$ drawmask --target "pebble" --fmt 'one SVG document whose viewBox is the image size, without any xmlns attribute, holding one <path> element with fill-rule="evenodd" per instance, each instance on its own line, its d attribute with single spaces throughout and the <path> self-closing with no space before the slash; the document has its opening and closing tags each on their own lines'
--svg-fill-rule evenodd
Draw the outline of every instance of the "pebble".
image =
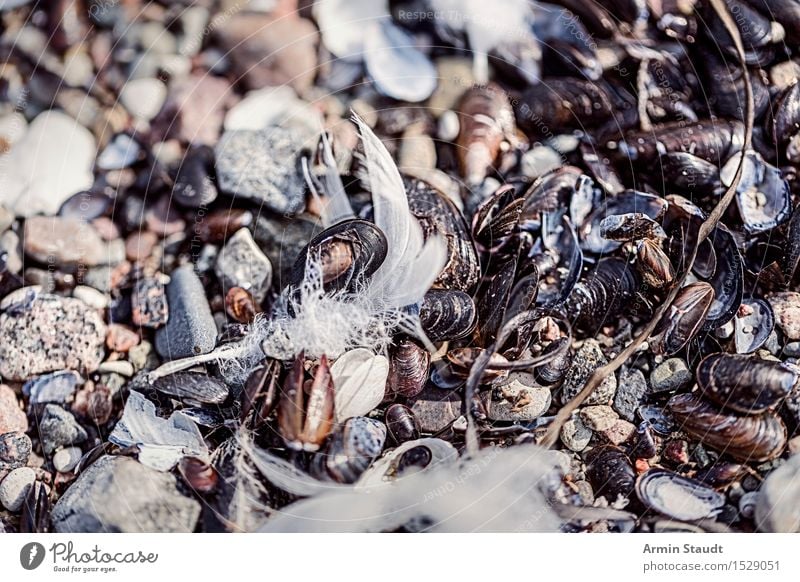
<svg viewBox="0 0 800 582">
<path fill-rule="evenodd" d="M 788 340 L 800 340 L 800 293 L 791 291 L 775 293 L 768 298 L 768 300 L 774 312 L 776 323 L 780 328 Z"/>
<path fill-rule="evenodd" d="M 565 422 L 561 430 L 560 437 L 563 444 L 569 449 L 575 452 L 583 451 L 588 445 L 591 439 L 593 433 L 583 422 L 579 416 L 574 416 Z"/>
<path fill-rule="evenodd" d="M 613 406 L 617 413 L 623 418 L 628 421 L 633 421 L 635 417 L 635 410 L 643 403 L 643 399 L 647 391 L 647 382 L 643 373 L 640 370 L 629 368 L 621 370 L 617 391 L 615 394 Z"/>
<path fill-rule="evenodd" d="M 106 327 L 100 315 L 78 299 L 61 297 L 48 294 L 40 294 L 30 303 L 30 308 L 9 309 L 0 316 L 0 375 L 10 380 L 26 380 L 32 376 L 63 369 L 94 371 L 102 360 Z"/>
<path fill-rule="evenodd" d="M 151 255 L 159 240 L 157 235 L 150 231 L 138 231 L 130 234 L 126 239 L 125 244 L 125 253 L 128 260 L 134 262 L 140 262 L 147 258 Z"/>
<path fill-rule="evenodd" d="M 669 461 L 676 465 L 682 465 L 689 462 L 689 445 L 687 441 L 682 439 L 676 439 L 666 443 L 663 450 L 662 455 L 664 459 Z"/>
<path fill-rule="evenodd" d="M 135 332 L 122 324 L 109 324 L 106 337 L 106 346 L 112 351 L 126 353 L 139 342 L 139 335 Z"/>
<path fill-rule="evenodd" d="M 217 31 L 221 46 L 231 60 L 236 78 L 241 80 L 246 87 L 250 89 L 289 84 L 301 95 L 310 88 L 317 73 L 317 53 L 318 33 L 315 25 L 308 19 L 276 15 L 264 15 L 240 12 L 235 14 Z"/>
<path fill-rule="evenodd" d="M 65 266 L 94 266 L 106 263 L 110 263 L 106 246 L 97 232 L 91 225 L 79 219 L 53 216 L 37 216 L 28 218 L 25 222 L 23 244 L 25 254 L 43 264 Z"/>
<path fill-rule="evenodd" d="M 783 349 L 783 355 L 789 357 L 795 358 L 800 357 L 800 341 L 786 343 Z"/>
<path fill-rule="evenodd" d="M 78 423 L 73 415 L 58 405 L 47 404 L 38 425 L 39 438 L 42 444 L 42 449 L 45 455 L 50 455 L 60 447 L 77 444 L 85 441 L 88 437 L 87 433 Z"/>
<path fill-rule="evenodd" d="M 0 255 L 4 255 L 4 271 L 12 273 L 19 273 L 23 267 L 20 239 L 17 233 L 11 230 L 7 230 L 0 235 Z"/>
<path fill-rule="evenodd" d="M 435 433 L 447 427 L 462 414 L 462 398 L 455 392 L 449 392 L 434 388 L 426 387 L 416 398 L 410 406 L 420 425 L 420 430 L 425 433 Z"/>
<path fill-rule="evenodd" d="M 52 460 L 54 468 L 61 473 L 69 473 L 76 467 L 83 455 L 82 450 L 78 447 L 65 447 L 56 452 Z"/>
<path fill-rule="evenodd" d="M 656 367 L 651 374 L 650 379 L 651 384 L 650 389 L 651 393 L 673 392 L 688 385 L 692 382 L 693 377 L 686 364 L 682 358 L 671 358 L 666 360 Z"/>
<path fill-rule="evenodd" d="M 560 395 L 561 403 L 565 404 L 573 398 L 581 391 L 590 375 L 599 367 L 606 364 L 607 360 L 601 350 L 598 341 L 589 338 L 575 354 L 571 366 L 565 376 Z M 606 378 L 589 396 L 585 402 L 586 405 L 607 404 L 611 402 L 617 388 L 616 376 L 612 374 Z"/>
<path fill-rule="evenodd" d="M 269 260 L 260 249 L 247 228 L 242 228 L 231 237 L 220 252 L 215 267 L 215 271 L 223 287 L 223 294 L 233 287 L 242 287 L 252 294 L 256 301 L 260 303 L 264 298 L 271 285 L 272 275 L 272 267 Z"/>
<path fill-rule="evenodd" d="M 632 423 L 622 419 L 617 419 L 610 428 L 601 432 L 604 437 L 611 443 L 615 445 L 619 445 L 630 440 L 636 432 L 636 426 Z"/>
<path fill-rule="evenodd" d="M 580 410 L 580 416 L 585 426 L 596 432 L 602 432 L 611 428 L 619 418 L 617 414 L 610 406 L 604 405 L 597 405 L 593 406 L 588 406 Z"/>
<path fill-rule="evenodd" d="M 175 476 L 149 468 L 128 457 L 118 456 L 104 456 L 85 469 L 54 506 L 51 518 L 55 531 L 60 533 L 103 532 L 136 533 L 191 533 L 194 529 L 202 509 L 198 502 L 179 493 Z"/>
<path fill-rule="evenodd" d="M 83 378 L 76 371 L 66 370 L 44 375 L 38 377 L 27 381 L 22 388 L 23 394 L 27 396 L 31 404 L 57 403 L 67 403 L 73 396 L 79 385 L 83 383 Z"/>
<path fill-rule="evenodd" d="M 153 78 L 138 78 L 127 82 L 120 92 L 119 97 L 120 102 L 131 115 L 143 121 L 150 121 L 159 113 L 166 99 L 167 93 L 167 87 L 160 80 Z"/>
<path fill-rule="evenodd" d="M 104 361 L 99 367 L 97 371 L 102 374 L 106 374 L 126 378 L 132 377 L 135 372 L 134 366 L 131 362 L 123 360 Z M 124 379 L 120 382 L 124 385 Z"/>
<path fill-rule="evenodd" d="M 800 480 L 800 455 L 794 455 L 783 464 L 768 475 L 761 487 L 755 510 L 755 521 L 759 531 L 771 533 L 795 533 L 800 532 L 800 489 L 797 485 Z"/>
<path fill-rule="evenodd" d="M 312 144 L 306 142 L 297 131 L 277 127 L 257 131 L 241 130 L 225 132 L 215 148 L 216 167 L 219 189 L 230 196 L 250 199 L 263 204 L 269 209 L 278 213 L 295 214 L 303 209 L 306 185 L 300 171 L 299 158 Z"/>
<path fill-rule="evenodd" d="M 293 220 L 283 220 L 269 219 L 265 216 L 259 215 L 254 226 L 253 235 L 259 246 L 270 260 L 273 267 L 274 276 L 279 277 L 275 287 L 281 288 L 287 284 L 291 277 L 291 272 L 295 261 L 304 247 L 319 230 L 319 225 L 313 221 L 303 218 L 302 215 Z"/>
<path fill-rule="evenodd" d="M 25 432 L 28 428 L 28 421 L 25 413 L 20 407 L 15 392 L 8 386 L 4 384 L 0 384 L 0 434 L 16 431 Z"/>
<path fill-rule="evenodd" d="M 128 359 L 132 365 L 135 373 L 147 369 L 153 369 L 158 366 L 159 362 L 151 343 L 143 340 L 137 345 L 132 348 L 128 353 Z"/>
<path fill-rule="evenodd" d="M 133 323 L 139 326 L 156 329 L 166 324 L 169 317 L 169 307 L 166 294 L 166 287 L 159 278 L 142 278 L 135 283 L 131 296 L 132 316 Z"/>
<path fill-rule="evenodd" d="M 31 216 L 37 214 L 56 214 L 62 203 L 75 193 L 89 189 L 94 181 L 92 170 L 96 154 L 96 143 L 91 133 L 65 113 L 58 111 L 46 111 L 38 115 L 33 121 L 25 134 L 6 155 L 0 155 L 0 161 L 5 173 L 3 186 L 0 190 L 0 203 L 19 216 Z"/>
<path fill-rule="evenodd" d="M 218 197 L 218 191 L 215 182 L 211 176 L 214 160 L 213 150 L 207 146 L 195 146 L 187 150 L 186 156 L 181 160 L 173 188 L 173 195 L 177 203 L 183 206 L 193 208 L 201 208 L 210 204 Z"/>
<path fill-rule="evenodd" d="M 161 356 L 168 359 L 175 359 L 208 353 L 215 347 L 217 330 L 208 302 L 203 284 L 194 272 L 192 265 L 185 265 L 172 272 L 172 279 L 167 288 L 167 294 L 170 316 L 167 324 L 156 332 L 156 349 Z"/>
<path fill-rule="evenodd" d="M 29 437 L 21 431 L 0 434 L 0 473 L 5 469 L 12 469 L 26 465 L 32 450 L 32 443 Z"/>
<path fill-rule="evenodd" d="M 108 295 L 90 286 L 84 285 L 79 285 L 74 288 L 72 293 L 73 297 L 82 301 L 87 305 L 95 309 L 105 309 L 109 304 L 109 300 Z"/>
<path fill-rule="evenodd" d="M 164 121 L 164 125 L 170 130 L 168 137 L 176 138 L 186 143 L 212 146 L 219 140 L 226 111 L 235 101 L 234 93 L 228 81 L 221 77 L 213 76 L 204 72 L 194 74 L 184 79 L 177 80 L 170 88 L 165 106 L 158 118 L 159 122 Z"/>
<path fill-rule="evenodd" d="M 513 421 L 524 422 L 531 421 L 541 416 L 549 407 L 552 400 L 550 390 L 537 384 L 532 374 L 521 372 L 514 372 L 494 390 L 503 395 L 499 398 L 490 397 L 487 407 L 487 413 L 490 419 L 502 421 Z"/>
<path fill-rule="evenodd" d="M 21 467 L 13 470 L 0 482 L 0 505 L 13 512 L 19 511 L 22 506 L 30 488 L 35 483 L 36 475 L 34 469 L 27 467 Z"/>
<path fill-rule="evenodd" d="M 112 140 L 103 150 L 97 158 L 96 167 L 102 170 L 120 170 L 128 167 L 138 160 L 141 150 L 141 146 L 132 138 L 126 134 L 117 134 Z"/>
</svg>

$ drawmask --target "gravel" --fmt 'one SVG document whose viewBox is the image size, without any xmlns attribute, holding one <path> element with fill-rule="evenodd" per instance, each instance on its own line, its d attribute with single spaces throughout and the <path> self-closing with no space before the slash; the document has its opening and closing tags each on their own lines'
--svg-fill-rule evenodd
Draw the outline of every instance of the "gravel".
<svg viewBox="0 0 800 582">
<path fill-rule="evenodd" d="M 86 432 L 71 413 L 54 404 L 47 404 L 38 425 L 38 431 L 43 451 L 46 455 L 50 455 L 60 447 L 84 442 L 88 437 Z"/>
<path fill-rule="evenodd" d="M 594 431 L 601 432 L 608 430 L 615 424 L 618 419 L 618 415 L 610 406 L 602 405 L 588 406 L 580 410 L 580 416 L 585 426 Z"/>
<path fill-rule="evenodd" d="M 26 495 L 35 482 L 36 474 L 32 468 L 26 467 L 21 467 L 11 471 L 0 483 L 0 505 L 13 512 L 20 510 L 24 502 Z"/>
<path fill-rule="evenodd" d="M 651 385 L 650 389 L 652 393 L 658 393 L 673 392 L 681 388 L 688 386 L 692 381 L 693 377 L 686 364 L 682 358 L 671 358 L 666 360 L 656 367 L 651 374 L 650 379 Z"/>
<path fill-rule="evenodd" d="M 32 450 L 32 443 L 29 437 L 22 432 L 7 432 L 0 435 L 0 471 L 12 469 L 26 465 Z"/>
<path fill-rule="evenodd" d="M 61 297 L 47 294 L 40 294 L 31 303 L 29 308 L 13 306 L 0 316 L 0 375 L 10 380 L 23 381 L 37 374 L 66 369 L 89 371 L 94 371 L 102 360 L 106 327 L 100 315 L 78 299 Z"/>
<path fill-rule="evenodd" d="M 104 532 L 138 533 L 161 532 L 166 533 L 193 532 L 200 514 L 200 504 L 178 492 L 176 479 L 173 475 L 151 469 L 130 458 L 105 456 L 101 458 L 82 472 L 78 479 L 57 502 L 52 513 L 52 521 L 55 531 L 59 533 Z"/>
</svg>

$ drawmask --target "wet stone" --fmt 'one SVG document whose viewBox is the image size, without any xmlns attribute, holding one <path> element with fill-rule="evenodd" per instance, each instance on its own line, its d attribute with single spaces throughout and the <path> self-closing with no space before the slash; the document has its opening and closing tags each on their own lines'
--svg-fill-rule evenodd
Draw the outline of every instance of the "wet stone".
<svg viewBox="0 0 800 582">
<path fill-rule="evenodd" d="M 78 423 L 73 415 L 59 406 L 49 403 L 45 408 L 44 412 L 38 423 L 38 430 L 43 452 L 49 456 L 60 447 L 78 444 L 85 441 L 88 436 L 86 432 Z"/>
<path fill-rule="evenodd" d="M 618 419 L 618 415 L 610 406 L 602 405 L 588 406 L 580 410 L 580 416 L 584 424 L 590 429 L 597 432 L 602 432 L 608 430 L 615 424 Z"/>
<path fill-rule="evenodd" d="M 433 388 L 425 388 L 410 406 L 420 425 L 420 430 L 424 433 L 435 433 L 447 427 L 462 414 L 462 398 L 456 393 Z"/>
<path fill-rule="evenodd" d="M 585 341 L 574 357 L 571 367 L 566 373 L 560 396 L 561 403 L 566 404 L 581 391 L 590 375 L 599 367 L 606 364 L 607 360 L 603 354 L 597 341 L 589 339 Z M 612 374 L 603 380 L 587 399 L 585 404 L 589 405 L 598 404 L 607 404 L 613 399 L 617 386 L 616 376 Z"/>
<path fill-rule="evenodd" d="M 32 468 L 26 467 L 21 467 L 11 471 L 0 483 L 0 505 L 13 512 L 19 511 L 30 488 L 34 484 L 36 477 L 36 473 Z"/>
<path fill-rule="evenodd" d="M 134 324 L 144 327 L 156 329 L 166 324 L 169 316 L 169 308 L 167 300 L 165 285 L 157 278 L 146 278 L 136 281 L 131 297 L 132 311 L 132 320 Z"/>
<path fill-rule="evenodd" d="M 29 437 L 21 431 L 0 433 L 0 471 L 7 469 L 12 469 L 26 465 L 32 450 L 32 443 Z"/>
<path fill-rule="evenodd" d="M 235 233 L 224 246 L 217 259 L 215 270 L 216 274 L 223 286 L 224 293 L 233 287 L 240 287 L 250 292 L 259 304 L 264 298 L 270 286 L 272 277 L 272 267 L 270 261 L 261 251 L 247 228 L 242 228 Z"/>
<path fill-rule="evenodd" d="M 82 377 L 76 371 L 61 371 L 50 374 L 46 374 L 30 380 L 23 385 L 22 392 L 28 397 L 30 404 L 59 403 L 66 403 L 71 399 L 79 385 L 83 383 Z"/>
<path fill-rule="evenodd" d="M 692 381 L 692 375 L 683 359 L 679 358 L 671 358 L 666 360 L 656 367 L 651 374 L 650 378 L 651 382 L 651 392 L 656 393 L 673 392 L 681 388 L 689 385 Z"/>
<path fill-rule="evenodd" d="M 560 436 L 563 444 L 569 449 L 575 452 L 579 452 L 585 449 L 588 445 L 591 439 L 593 433 L 583 422 L 579 416 L 575 416 L 565 422 L 561 430 Z"/>
<path fill-rule="evenodd" d="M 175 475 L 160 472 L 145 466 L 130 458 L 105 456 L 87 468 L 57 502 L 52 513 L 52 521 L 55 531 L 61 533 L 100 532 L 143 533 L 158 532 L 171 533 L 176 532 L 189 533 L 193 531 L 201 510 L 200 503 L 179 493 Z"/>
<path fill-rule="evenodd" d="M 72 471 L 77 465 L 83 455 L 82 450 L 78 447 L 65 447 L 56 452 L 52 460 L 55 470 L 62 473 L 67 473 Z"/>
<path fill-rule="evenodd" d="M 305 183 L 300 170 L 300 157 L 310 146 L 297 131 L 277 127 L 256 131 L 242 130 L 225 132 L 215 148 L 216 166 L 219 188 L 229 196 L 253 200 L 275 212 L 293 214 L 299 212 L 304 206 Z"/>
<path fill-rule="evenodd" d="M 620 416 L 628 421 L 634 421 L 636 408 L 641 404 L 647 391 L 647 382 L 643 374 L 640 370 L 627 368 L 621 371 L 617 390 L 614 399 L 613 407 Z"/>
<path fill-rule="evenodd" d="M 190 264 L 176 269 L 172 274 L 172 279 L 167 288 L 167 294 L 170 316 L 166 326 L 156 332 L 156 349 L 161 356 L 168 359 L 175 359 L 208 353 L 215 347 L 217 330 L 202 283 Z"/>
<path fill-rule="evenodd" d="M 25 380 L 37 374 L 66 369 L 89 371 L 95 370 L 102 359 L 106 327 L 98 313 L 79 300 L 40 293 L 30 304 L 29 308 L 9 309 L 0 316 L 0 375 L 11 380 Z"/>
<path fill-rule="evenodd" d="M 14 392 L 10 387 L 4 384 L 0 384 L 0 434 L 15 431 L 25 432 L 28 428 L 28 421 L 25 413 L 20 407 Z"/>
<path fill-rule="evenodd" d="M 552 400 L 550 390 L 537 384 L 532 375 L 527 373 L 515 372 L 510 375 L 495 391 L 500 398 L 493 397 L 489 399 L 487 410 L 489 418 L 493 420 L 527 422 L 535 419 L 542 415 L 548 408 Z"/>
<path fill-rule="evenodd" d="M 43 264 L 53 264 L 63 266 L 92 266 L 113 262 L 108 260 L 110 256 L 106 250 L 106 246 L 97 232 L 91 225 L 77 218 L 35 216 L 28 218 L 25 222 L 23 245 L 26 255 Z"/>
</svg>

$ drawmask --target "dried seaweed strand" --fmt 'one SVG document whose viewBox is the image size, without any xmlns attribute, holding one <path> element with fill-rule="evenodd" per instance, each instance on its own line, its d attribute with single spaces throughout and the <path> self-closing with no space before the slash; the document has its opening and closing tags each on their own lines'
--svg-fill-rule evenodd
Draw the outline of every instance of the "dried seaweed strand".
<svg viewBox="0 0 800 582">
<path fill-rule="evenodd" d="M 606 378 L 622 366 L 641 344 L 647 340 L 672 303 L 683 284 L 695 261 L 700 243 L 707 238 L 714 229 L 734 197 L 742 176 L 745 152 L 750 148 L 754 121 L 754 109 L 752 88 L 749 75 L 745 73 L 744 77 L 746 100 L 744 138 L 742 153 L 734 178 L 724 195 L 700 227 L 698 237 L 681 276 L 676 279 L 668 295 L 645 328 L 632 342 L 607 364 L 596 369 L 588 379 L 584 387 L 576 396 L 560 409 L 555 418 L 548 428 L 540 444 L 549 448 L 557 442 L 562 427 L 572 414 Z M 722 0 L 711 0 L 711 4 L 734 42 L 740 63 L 745 67 L 744 49 L 738 29 Z"/>
</svg>

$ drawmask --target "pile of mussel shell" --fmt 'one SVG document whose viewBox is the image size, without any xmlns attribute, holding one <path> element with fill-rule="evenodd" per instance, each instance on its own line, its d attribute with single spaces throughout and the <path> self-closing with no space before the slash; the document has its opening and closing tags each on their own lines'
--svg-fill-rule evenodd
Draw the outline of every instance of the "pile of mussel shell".
<svg viewBox="0 0 800 582">
<path fill-rule="evenodd" d="M 560 511 L 563 531 L 799 531 L 800 523 L 786 507 L 799 505 L 800 401 L 800 3 L 796 0 L 724 0 L 738 30 L 730 32 L 712 0 L 500 1 L 488 22 L 478 4 L 433 0 L 324 0 L 302 4 L 295 15 L 314 30 L 314 72 L 305 86 L 257 87 L 229 110 L 217 144 L 188 148 L 178 176 L 149 154 L 134 162 L 135 175 L 160 177 L 146 187 L 135 181 L 114 196 L 123 214 L 107 220 L 135 222 L 137 208 L 153 220 L 182 221 L 170 238 L 160 239 L 158 260 L 138 263 L 117 294 L 128 310 L 111 306 L 150 340 L 178 303 L 163 295 L 164 280 L 190 263 L 200 276 L 219 333 L 212 341 L 178 356 L 161 349 L 126 382 L 108 425 L 113 438 L 87 451 L 75 474 L 106 453 L 150 458 L 162 447 L 157 469 L 174 471 L 184 489 L 203 503 L 202 530 L 256 529 L 281 508 L 324 491 L 391 482 L 456 463 L 483 449 L 542 444 L 552 432 L 559 474 L 547 494 L 575 511 Z M 443 243 L 443 261 L 431 284 L 420 300 L 390 307 L 395 327 L 365 330 L 363 343 L 317 354 L 304 349 L 280 358 L 259 348 L 270 322 L 299 315 L 313 276 L 323 296 L 356 305 L 404 243 L 378 225 L 385 210 L 373 188 L 391 187 L 397 170 L 411 218 L 423 240 Z M 262 169 L 253 163 L 246 180 L 257 192 L 243 195 L 227 150 L 241 134 L 269 127 L 290 146 L 258 137 L 269 159 Z M 375 179 L 375 160 L 360 141 L 350 113 L 381 141 L 396 166 Z M 151 431 L 152 443 L 132 435 L 135 414 L 144 414 L 167 435 Z M 266 262 L 257 285 L 251 271 L 227 269 L 240 254 Z M 655 327 L 625 362 L 614 360 L 652 322 Z M 161 215 L 124 198 L 170 200 Z M 604 374 L 593 393 L 575 400 L 597 369 Z M 718 216 L 713 212 L 730 188 L 734 201 Z M 264 206 L 255 194 L 268 184 L 271 197 Z M 563 424 L 556 416 L 572 404 L 575 410 Z M 243 498 L 258 504 L 242 519 Z M 274 206 L 283 193 L 294 205 Z M 367 341 L 388 335 L 386 345 Z"/>
</svg>

